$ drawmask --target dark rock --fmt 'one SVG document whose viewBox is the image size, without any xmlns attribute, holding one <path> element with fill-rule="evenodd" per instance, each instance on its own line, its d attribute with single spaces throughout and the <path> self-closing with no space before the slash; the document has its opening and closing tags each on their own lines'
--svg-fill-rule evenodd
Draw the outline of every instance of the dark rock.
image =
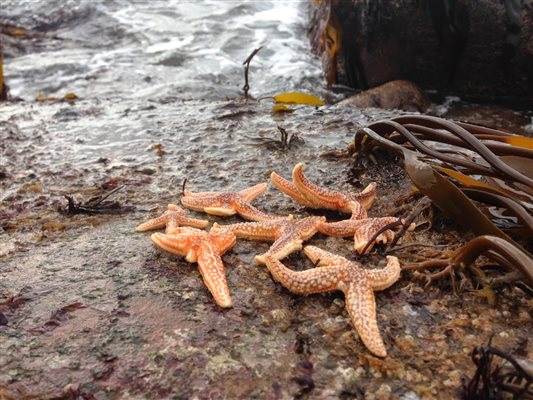
<svg viewBox="0 0 533 400">
<path fill-rule="evenodd" d="M 310 33 L 313 49 L 322 57 L 324 70 L 330 84 L 342 84 L 361 89 L 374 87 L 393 80 L 404 79 L 415 82 L 423 88 L 456 94 L 469 100 L 531 102 L 533 90 L 533 53 L 530 46 L 533 41 L 533 8 L 529 2 L 488 0 L 483 2 L 472 0 L 417 2 L 406 0 L 383 2 L 371 2 L 359 0 L 329 0 L 311 3 Z"/>
</svg>

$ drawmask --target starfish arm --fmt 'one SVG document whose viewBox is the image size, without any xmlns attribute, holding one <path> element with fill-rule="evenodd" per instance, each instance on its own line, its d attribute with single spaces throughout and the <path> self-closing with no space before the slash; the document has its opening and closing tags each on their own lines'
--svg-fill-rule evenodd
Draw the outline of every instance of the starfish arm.
<svg viewBox="0 0 533 400">
<path fill-rule="evenodd" d="M 386 357 L 387 353 L 378 327 L 376 319 L 375 300 L 372 289 L 368 284 L 365 279 L 354 279 L 349 284 L 345 292 L 345 296 L 346 308 L 355 327 L 363 343 L 371 352 L 380 357 Z"/>
<path fill-rule="evenodd" d="M 166 226 L 166 233 L 169 234 L 176 233 L 181 226 L 188 226 L 198 228 L 203 228 L 209 224 L 208 221 L 185 217 L 183 210 L 180 211 L 176 210 L 174 211 L 166 211 L 162 216 L 148 221 L 140 225 L 136 229 L 137 232 L 141 232 L 161 228 Z"/>
<path fill-rule="evenodd" d="M 350 201 L 347 205 L 346 207 L 349 208 L 352 215 L 350 219 L 353 220 L 358 220 L 365 219 L 368 217 L 366 209 L 362 204 L 356 201 Z"/>
<path fill-rule="evenodd" d="M 158 217 L 150 220 L 144 223 L 143 223 L 136 227 L 136 232 L 142 232 L 155 229 L 161 228 L 167 226 L 168 216 L 166 213 Z"/>
<path fill-rule="evenodd" d="M 223 193 L 212 196 L 208 195 L 204 197 L 198 196 L 183 196 L 181 199 L 181 203 L 188 208 L 197 211 L 203 211 L 209 214 L 223 216 L 227 216 L 236 214 L 236 211 L 230 206 L 232 195 L 231 193 Z"/>
<path fill-rule="evenodd" d="M 176 231 L 176 228 L 183 226 L 187 226 L 195 228 L 205 228 L 209 223 L 209 221 L 205 220 L 196 219 L 187 217 L 182 217 L 178 218 L 170 218 L 167 227 L 167 233 L 172 233 Z"/>
<path fill-rule="evenodd" d="M 358 221 L 359 223 L 354 235 L 354 247 L 357 253 L 361 253 L 375 233 L 385 226 L 399 220 L 395 217 L 384 217 L 382 218 L 369 218 L 364 220 Z M 378 237 L 374 243 L 369 244 L 367 248 L 366 253 L 370 252 L 375 242 L 379 241 L 385 242 L 392 240 L 394 234 L 392 230 L 387 230 Z"/>
<path fill-rule="evenodd" d="M 348 261 L 344 258 L 314 246 L 307 246 L 303 249 L 305 254 L 310 260 L 313 263 L 317 266 L 323 266 L 327 265 L 330 266 L 335 265 L 339 265 Z"/>
<path fill-rule="evenodd" d="M 375 200 L 376 196 L 377 183 L 372 182 L 361 192 L 357 194 L 349 195 L 348 194 L 348 198 L 361 204 L 364 208 L 368 210 L 371 206 Z"/>
<path fill-rule="evenodd" d="M 183 192 L 184 196 L 191 197 L 195 197 L 199 198 L 204 197 L 214 197 L 219 195 L 223 193 L 219 192 L 193 192 L 189 190 L 185 189 Z"/>
<path fill-rule="evenodd" d="M 318 226 L 318 231 L 323 234 L 330 236 L 337 237 L 346 237 L 354 235 L 360 225 L 360 220 L 356 220 L 348 219 L 350 220 L 345 220 L 331 223 L 325 222 Z"/>
<path fill-rule="evenodd" d="M 238 192 L 238 195 L 243 198 L 245 202 L 250 202 L 260 195 L 266 190 L 268 186 L 267 183 L 261 183 L 246 189 L 244 189 Z"/>
<path fill-rule="evenodd" d="M 229 231 L 219 230 L 212 233 L 210 231 L 209 237 L 213 245 L 216 249 L 219 254 L 222 255 L 233 247 L 236 243 L 236 235 Z"/>
<path fill-rule="evenodd" d="M 168 235 L 158 232 L 151 235 L 151 239 L 155 246 L 160 250 L 173 255 L 178 255 L 187 257 L 187 261 L 192 262 L 196 262 L 196 252 L 193 250 L 190 238 L 190 235 L 186 234 L 174 235 Z"/>
<path fill-rule="evenodd" d="M 212 294 L 215 301 L 220 307 L 231 307 L 232 303 L 225 275 L 224 268 L 221 258 L 214 246 L 207 242 L 202 242 L 199 247 L 198 252 L 198 267 L 204 282 L 208 289 Z"/>
<path fill-rule="evenodd" d="M 265 254 L 261 255 L 257 255 L 255 258 L 256 263 L 260 265 L 265 264 L 265 255 L 267 254 L 279 260 L 284 258 L 296 251 L 301 250 L 303 241 L 302 239 L 298 238 L 298 236 L 294 234 L 282 234 L 282 236 L 276 240 Z"/>
<path fill-rule="evenodd" d="M 273 244 L 267 252 L 278 259 L 286 258 L 289 254 L 302 249 L 302 243 L 312 237 L 317 231 L 318 225 L 325 221 L 325 217 L 308 217 L 295 222 L 288 222 L 283 229 L 282 233 Z M 264 259 L 263 255 L 255 257 L 257 264 L 264 264 Z"/>
<path fill-rule="evenodd" d="M 300 204 L 306 207 L 316 209 L 321 207 L 320 205 L 309 200 L 303 196 L 296 186 L 292 182 L 285 179 L 279 175 L 275 172 L 271 172 L 271 181 L 276 188 L 287 195 Z"/>
<path fill-rule="evenodd" d="M 268 241 L 275 241 L 280 234 L 282 227 L 280 223 L 265 221 L 260 222 L 255 222 L 241 223 L 226 225 L 221 225 L 215 224 L 212 229 L 219 230 L 225 230 L 233 233 L 237 237 L 251 240 Z"/>
<path fill-rule="evenodd" d="M 295 222 L 294 225 L 294 229 L 297 233 L 297 234 L 301 239 L 306 240 L 310 238 L 315 235 L 318 231 L 318 227 L 322 224 L 326 222 L 326 218 L 322 216 L 323 217 L 318 217 L 307 217 Z"/>
<path fill-rule="evenodd" d="M 171 233 L 175 231 L 179 226 L 187 226 L 197 228 L 202 228 L 206 227 L 210 221 L 191 218 L 185 216 L 185 212 L 182 208 L 175 204 L 168 204 L 167 208 L 169 215 L 169 221 L 167 225 L 167 233 Z"/>
<path fill-rule="evenodd" d="M 239 215 L 246 219 L 254 221 L 265 221 L 274 220 L 287 219 L 287 217 L 277 216 L 267 214 L 259 210 L 250 204 L 239 197 L 236 197 L 233 202 L 234 208 Z"/>
<path fill-rule="evenodd" d="M 400 264 L 398 258 L 391 256 L 387 256 L 387 266 L 382 269 L 373 269 L 365 271 L 368 279 L 369 284 L 374 291 L 378 291 L 383 290 L 391 286 L 396 282 L 397 282 L 400 276 L 401 270 Z"/>
<path fill-rule="evenodd" d="M 303 173 L 303 163 L 298 163 L 294 168 L 292 174 L 292 179 L 299 192 L 309 200 L 314 203 L 320 204 L 322 208 L 338 210 L 349 213 L 351 211 L 345 207 L 348 200 L 346 196 L 341 193 L 329 190 L 321 187 L 308 180 Z"/>
<path fill-rule="evenodd" d="M 267 253 L 264 257 L 265 263 L 275 280 L 292 292 L 298 294 L 305 295 L 336 290 L 339 277 L 342 273 L 342 266 L 333 266 L 318 268 L 302 271 L 294 271 L 288 268 L 279 261 L 274 255 Z"/>
</svg>

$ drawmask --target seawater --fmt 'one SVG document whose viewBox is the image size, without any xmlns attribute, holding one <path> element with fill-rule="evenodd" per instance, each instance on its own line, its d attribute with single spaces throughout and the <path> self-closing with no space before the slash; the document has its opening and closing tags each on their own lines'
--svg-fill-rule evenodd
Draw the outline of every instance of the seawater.
<svg viewBox="0 0 533 400">
<path fill-rule="evenodd" d="M 59 96 L 71 91 L 84 98 L 156 98 L 172 96 L 184 99 L 221 99 L 242 95 L 243 77 L 243 61 L 255 48 L 263 47 L 250 64 L 250 94 L 259 97 L 286 91 L 301 90 L 320 95 L 326 94 L 319 60 L 311 51 L 306 32 L 308 0 L 270 1 L 197 0 L 192 1 L 174 0 L 137 1 L 115 0 L 106 1 L 72 0 L 2 0 L 2 21 L 45 33 L 40 39 L 15 39 L 16 43 L 5 46 L 5 77 L 13 95 L 29 100 L 41 93 L 52 96 Z"/>
</svg>

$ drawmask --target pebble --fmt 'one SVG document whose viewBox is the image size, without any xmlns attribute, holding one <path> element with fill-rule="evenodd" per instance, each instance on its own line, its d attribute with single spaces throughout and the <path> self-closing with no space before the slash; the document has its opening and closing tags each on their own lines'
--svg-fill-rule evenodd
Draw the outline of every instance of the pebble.
<svg viewBox="0 0 533 400">
<path fill-rule="evenodd" d="M 148 167 L 144 167 L 146 168 L 139 169 L 138 172 L 139 172 L 146 175 L 152 175 L 156 173 L 156 170 L 154 168 Z"/>
</svg>

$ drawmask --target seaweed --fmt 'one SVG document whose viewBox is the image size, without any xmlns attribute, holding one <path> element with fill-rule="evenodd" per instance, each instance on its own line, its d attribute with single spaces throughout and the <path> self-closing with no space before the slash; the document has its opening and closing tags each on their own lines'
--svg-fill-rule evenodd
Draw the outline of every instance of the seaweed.
<svg viewBox="0 0 533 400">
<path fill-rule="evenodd" d="M 388 150 L 403 156 L 405 170 L 420 192 L 429 198 L 434 205 L 461 227 L 480 236 L 448 256 L 443 256 L 408 265 L 405 269 L 417 271 L 415 276 L 426 280 L 426 286 L 448 275 L 452 280 L 453 289 L 457 292 L 456 275 L 463 276 L 467 270 L 473 278 L 481 281 L 489 301 L 492 297 L 484 272 L 473 263 L 481 254 L 508 271 L 508 275 L 497 280 L 494 284 L 513 283 L 529 293 L 533 292 L 533 261 L 521 243 L 533 236 L 533 180 L 530 166 L 533 158 L 533 139 L 471 124 L 457 123 L 434 117 L 414 115 L 379 121 L 359 130 L 356 134 L 353 148 L 358 154 L 371 152 L 377 147 Z M 440 268 L 438 272 L 420 274 L 421 270 Z"/>
<path fill-rule="evenodd" d="M 475 238 L 453 252 L 450 256 L 430 259 L 403 267 L 403 271 L 415 271 L 415 278 L 425 280 L 426 286 L 447 276 L 451 278 L 453 290 L 457 292 L 456 275 L 462 277 L 467 271 L 484 286 L 485 294 L 490 292 L 490 286 L 498 286 L 499 282 L 511 283 L 509 281 L 516 283 L 528 293 L 533 292 L 533 259 L 520 249 L 508 241 L 494 236 L 484 235 Z M 482 256 L 489 260 L 484 266 L 490 266 L 492 261 L 505 268 L 509 276 L 505 279 L 489 280 L 483 271 L 482 266 L 478 266 L 474 263 Z M 438 269 L 438 272 L 428 273 L 420 271 Z M 496 285 L 491 285 L 495 281 Z"/>
<path fill-rule="evenodd" d="M 460 391 L 461 398 L 465 400 L 482 399 L 482 400 L 506 398 L 505 394 L 509 395 L 509 398 L 516 399 L 529 399 L 533 397 L 533 362 L 516 357 L 500 349 L 491 346 L 491 340 L 489 340 L 488 346 L 477 346 L 473 351 L 471 356 L 473 361 L 477 368 L 473 376 L 470 380 L 463 382 L 463 386 Z"/>
<path fill-rule="evenodd" d="M 85 214 L 119 214 L 132 211 L 136 208 L 134 206 L 122 205 L 118 202 L 114 201 L 104 201 L 109 197 L 126 186 L 124 185 L 120 185 L 103 195 L 93 197 L 83 203 L 76 201 L 72 196 L 64 195 L 68 203 L 66 209 L 61 208 L 59 211 L 64 214 L 68 215 Z"/>
<path fill-rule="evenodd" d="M 244 69 L 244 78 L 245 82 L 243 88 L 244 95 L 244 99 L 248 99 L 249 97 L 248 92 L 250 88 L 249 84 L 249 80 L 248 76 L 250 63 L 252 59 L 262 48 L 263 47 L 260 47 L 253 50 L 243 63 Z"/>
</svg>

